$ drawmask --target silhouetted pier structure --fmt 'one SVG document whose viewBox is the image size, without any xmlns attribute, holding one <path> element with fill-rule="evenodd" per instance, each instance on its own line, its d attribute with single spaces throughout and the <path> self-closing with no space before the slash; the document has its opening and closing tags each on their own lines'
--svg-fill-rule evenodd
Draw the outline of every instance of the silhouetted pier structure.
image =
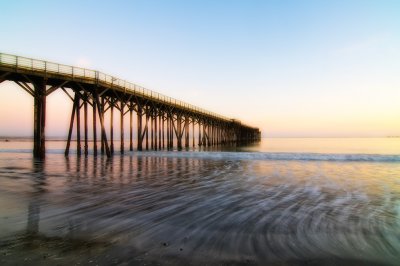
<svg viewBox="0 0 400 266">
<path fill-rule="evenodd" d="M 98 155 L 98 142 L 100 142 L 100 152 L 110 157 L 114 152 L 114 110 L 119 111 L 120 127 L 120 152 L 124 153 L 125 149 L 124 122 L 124 116 L 129 114 L 129 150 L 133 151 L 133 111 L 137 117 L 137 150 L 150 149 L 154 150 L 169 149 L 176 147 L 179 151 L 184 147 L 195 146 L 195 131 L 198 145 L 209 146 L 259 141 L 261 136 L 260 129 L 243 124 L 237 120 L 228 118 L 192 105 L 155 92 L 134 84 L 97 71 L 29 58 L 0 53 L 0 83 L 7 80 L 13 81 L 17 84 L 34 98 L 34 144 L 33 153 L 35 158 L 44 158 L 45 152 L 46 97 L 57 90 L 63 90 L 73 102 L 65 155 L 68 156 L 75 124 L 76 134 L 77 155 L 88 154 L 89 129 L 88 109 L 92 107 L 92 128 L 93 154 Z M 110 112 L 110 122 L 107 126 L 104 118 L 105 112 Z M 98 140 L 97 120 L 100 124 L 100 140 Z M 109 128 L 109 136 L 105 128 Z M 190 129 L 192 133 L 192 141 L 190 137 Z"/>
</svg>

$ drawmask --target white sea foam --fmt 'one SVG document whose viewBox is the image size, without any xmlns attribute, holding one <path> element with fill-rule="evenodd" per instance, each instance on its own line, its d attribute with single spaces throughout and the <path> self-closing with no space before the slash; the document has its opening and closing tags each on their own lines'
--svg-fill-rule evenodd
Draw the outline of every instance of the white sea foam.
<svg viewBox="0 0 400 266">
<path fill-rule="evenodd" d="M 345 161 L 364 162 L 400 162 L 400 155 L 391 155 L 369 154 L 334 154 L 312 153 L 279 153 L 257 152 L 207 152 L 203 151 L 197 152 L 170 152 L 160 151 L 158 152 L 142 152 L 136 153 L 140 156 L 158 156 L 162 157 L 185 158 L 211 159 L 234 160 L 261 160 L 308 161 L 339 161 L 347 162 Z"/>
</svg>

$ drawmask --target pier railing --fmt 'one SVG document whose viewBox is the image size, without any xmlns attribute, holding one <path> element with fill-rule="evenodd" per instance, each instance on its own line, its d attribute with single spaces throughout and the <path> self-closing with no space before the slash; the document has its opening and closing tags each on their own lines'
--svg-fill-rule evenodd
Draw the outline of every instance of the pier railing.
<svg viewBox="0 0 400 266">
<path fill-rule="evenodd" d="M 41 60 L 34 59 L 13 55 L 2 53 L 0 53 L 0 65 L 14 68 L 17 70 L 26 70 L 34 72 L 39 72 L 45 76 L 48 74 L 54 74 L 62 76 L 67 76 L 71 79 L 83 79 L 95 84 L 100 84 L 106 87 L 115 88 L 123 91 L 129 93 L 158 101 L 165 104 L 177 106 L 177 107 L 214 118 L 231 122 L 238 121 L 201 108 L 145 88 L 139 85 L 112 76 L 101 72 L 85 68 L 77 67 Z"/>
</svg>

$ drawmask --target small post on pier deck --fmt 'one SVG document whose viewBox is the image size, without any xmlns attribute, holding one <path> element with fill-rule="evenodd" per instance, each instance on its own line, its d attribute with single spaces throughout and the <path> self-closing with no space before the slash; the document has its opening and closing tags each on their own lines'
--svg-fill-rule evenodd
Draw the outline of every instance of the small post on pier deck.
<svg viewBox="0 0 400 266">
<path fill-rule="evenodd" d="M 46 80 L 39 80 L 34 86 L 34 145 L 33 154 L 34 158 L 44 159 L 45 155 L 45 127 L 46 105 Z"/>
</svg>

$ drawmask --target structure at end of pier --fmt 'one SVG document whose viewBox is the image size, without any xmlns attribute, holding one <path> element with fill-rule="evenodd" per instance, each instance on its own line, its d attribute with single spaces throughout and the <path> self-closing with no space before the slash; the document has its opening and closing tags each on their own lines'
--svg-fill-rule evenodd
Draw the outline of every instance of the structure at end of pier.
<svg viewBox="0 0 400 266">
<path fill-rule="evenodd" d="M 228 118 L 144 88 L 142 87 L 97 71 L 18 56 L 0 53 L 0 83 L 7 80 L 13 81 L 34 98 L 34 144 L 33 153 L 35 158 L 45 158 L 45 150 L 46 97 L 57 90 L 63 90 L 73 103 L 65 155 L 68 156 L 74 127 L 76 131 L 77 156 L 89 154 L 89 141 L 94 155 L 98 155 L 98 143 L 100 142 L 100 152 L 110 157 L 114 152 L 114 111 L 119 112 L 120 127 L 119 150 L 123 154 L 125 150 L 124 117 L 129 114 L 129 150 L 133 150 L 134 137 L 133 120 L 135 112 L 136 119 L 135 140 L 138 150 L 151 150 L 171 149 L 175 147 L 179 150 L 197 145 L 202 146 L 209 146 L 246 143 L 260 141 L 261 133 L 259 129 L 242 123 L 238 120 Z M 88 116 L 89 112 L 91 116 L 91 139 L 89 135 Z M 105 116 L 106 112 L 109 117 L 109 124 L 106 125 Z"/>
</svg>

